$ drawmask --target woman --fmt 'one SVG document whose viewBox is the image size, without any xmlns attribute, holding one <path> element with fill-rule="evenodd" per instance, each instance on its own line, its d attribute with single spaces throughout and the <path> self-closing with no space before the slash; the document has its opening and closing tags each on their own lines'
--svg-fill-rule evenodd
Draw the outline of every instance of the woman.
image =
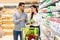
<svg viewBox="0 0 60 40">
<path fill-rule="evenodd" d="M 39 29 L 39 31 L 38 35 L 40 36 L 40 14 L 38 12 L 37 6 L 36 5 L 32 5 L 31 7 L 30 5 L 31 10 L 31 14 L 27 15 L 29 16 L 29 20 L 33 20 L 27 23 L 30 23 L 31 24 L 30 27 L 37 28 Z"/>
</svg>

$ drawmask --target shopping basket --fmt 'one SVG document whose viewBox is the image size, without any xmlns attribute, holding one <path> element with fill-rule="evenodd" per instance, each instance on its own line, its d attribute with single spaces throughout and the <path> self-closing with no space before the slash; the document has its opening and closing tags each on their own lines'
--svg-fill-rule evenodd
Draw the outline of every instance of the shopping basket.
<svg viewBox="0 0 60 40">
<path fill-rule="evenodd" d="M 38 40 L 38 28 L 27 28 L 29 29 L 25 28 L 22 28 L 22 32 L 23 40 L 30 40 L 35 39 L 33 40 Z"/>
</svg>

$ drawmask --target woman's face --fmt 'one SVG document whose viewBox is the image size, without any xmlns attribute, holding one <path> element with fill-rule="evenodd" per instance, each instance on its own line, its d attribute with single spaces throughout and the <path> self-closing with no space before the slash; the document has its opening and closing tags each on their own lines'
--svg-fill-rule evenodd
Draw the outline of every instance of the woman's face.
<svg viewBox="0 0 60 40">
<path fill-rule="evenodd" d="M 31 7 L 31 12 L 35 12 L 37 10 L 35 8 Z"/>
</svg>

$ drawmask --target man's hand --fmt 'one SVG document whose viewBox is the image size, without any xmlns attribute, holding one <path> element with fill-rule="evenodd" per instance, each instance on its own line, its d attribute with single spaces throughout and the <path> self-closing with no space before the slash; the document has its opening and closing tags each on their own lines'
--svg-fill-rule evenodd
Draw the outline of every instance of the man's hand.
<svg viewBox="0 0 60 40">
<path fill-rule="evenodd" d="M 26 19 L 24 18 L 19 19 L 22 21 Z"/>
</svg>

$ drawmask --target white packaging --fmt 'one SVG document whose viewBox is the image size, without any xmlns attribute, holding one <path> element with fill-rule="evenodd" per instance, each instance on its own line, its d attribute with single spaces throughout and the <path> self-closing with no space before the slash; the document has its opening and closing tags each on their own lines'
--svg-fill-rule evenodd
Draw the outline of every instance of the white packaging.
<svg viewBox="0 0 60 40">
<path fill-rule="evenodd" d="M 59 26 L 57 22 L 55 22 L 55 29 L 56 33 L 58 30 L 58 26 Z"/>
<path fill-rule="evenodd" d="M 58 24 L 57 28 L 57 32 L 60 33 L 60 23 L 56 23 Z"/>
<path fill-rule="evenodd" d="M 38 2 L 44 2 L 46 0 L 41 0 Z"/>
<path fill-rule="evenodd" d="M 50 21 L 50 25 L 51 29 L 54 29 L 52 30 L 57 31 L 56 24 L 56 22 Z"/>
<path fill-rule="evenodd" d="M 60 22 L 59 24 L 59 34 L 60 32 Z"/>
</svg>

